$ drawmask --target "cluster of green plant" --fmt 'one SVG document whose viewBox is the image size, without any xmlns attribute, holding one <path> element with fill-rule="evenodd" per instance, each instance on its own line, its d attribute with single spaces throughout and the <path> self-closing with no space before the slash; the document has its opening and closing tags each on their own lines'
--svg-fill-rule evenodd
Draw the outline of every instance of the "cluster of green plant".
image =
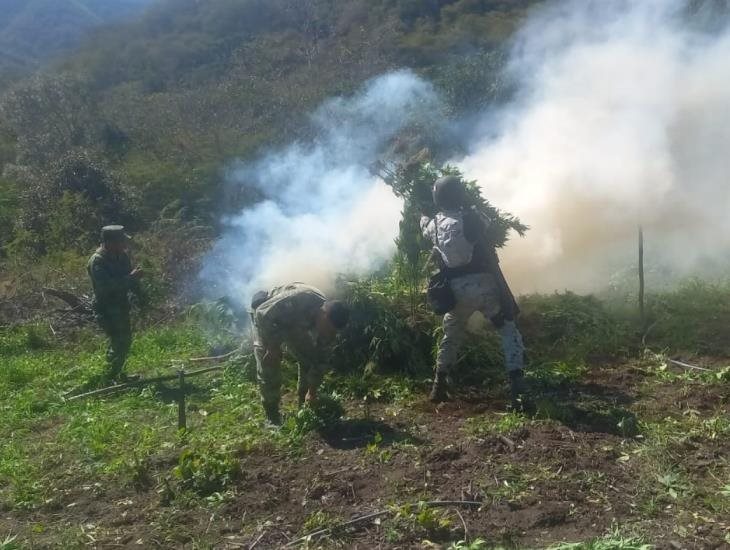
<svg viewBox="0 0 730 550">
<path fill-rule="evenodd" d="M 648 296 L 647 306 L 649 314 L 648 320 L 647 341 L 654 342 L 663 347 L 700 354 L 717 355 L 727 354 L 729 347 L 726 328 L 730 323 L 730 280 L 719 282 L 710 282 L 697 279 L 691 279 L 683 282 L 674 290 Z"/>
<path fill-rule="evenodd" d="M 409 504 L 398 506 L 392 506 L 392 518 L 386 525 L 386 537 L 389 542 L 394 543 L 410 538 L 442 540 L 447 540 L 454 525 L 454 521 L 448 511 L 430 506 L 425 502 L 419 502 L 416 507 Z"/>
<path fill-rule="evenodd" d="M 481 416 L 469 418 L 465 424 L 465 430 L 470 434 L 479 437 L 498 434 L 508 434 L 524 427 L 530 422 L 529 418 L 524 414 L 517 412 L 500 413 L 497 418 L 490 416 Z"/>
<path fill-rule="evenodd" d="M 642 537 L 628 536 L 622 534 L 618 529 L 614 529 L 613 532 L 603 537 L 584 542 L 574 543 L 562 543 L 548 547 L 548 550 L 652 550 L 654 546 L 646 542 Z"/>
<path fill-rule="evenodd" d="M 609 307 L 605 302 L 593 295 L 582 296 L 568 291 L 564 293 L 525 296 L 520 299 L 521 316 L 520 325 L 531 350 L 539 350 L 539 355 L 530 357 L 533 363 L 547 363 L 556 361 L 578 363 L 588 360 L 612 359 L 628 353 L 636 343 L 635 333 L 637 329 L 632 313 Z"/>
<path fill-rule="evenodd" d="M 173 475 L 181 481 L 183 489 L 190 489 L 202 496 L 206 496 L 223 491 L 233 482 L 237 480 L 241 474 L 239 461 L 230 453 L 222 453 L 216 449 L 198 450 L 185 449 L 180 455 L 177 466 L 173 469 Z"/>
<path fill-rule="evenodd" d="M 336 429 L 337 424 L 344 414 L 344 408 L 339 398 L 335 395 L 320 395 L 317 400 L 312 403 L 306 405 L 300 409 L 293 415 L 286 419 L 283 429 L 283 433 L 287 436 L 291 442 L 299 442 L 305 436 L 311 432 L 330 432 Z"/>
</svg>

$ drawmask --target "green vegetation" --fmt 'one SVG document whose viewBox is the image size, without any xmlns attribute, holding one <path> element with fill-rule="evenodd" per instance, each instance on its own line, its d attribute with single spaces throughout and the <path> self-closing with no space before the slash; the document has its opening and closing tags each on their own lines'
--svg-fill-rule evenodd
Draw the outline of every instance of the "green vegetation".
<svg viewBox="0 0 730 550">
<path fill-rule="evenodd" d="M 390 427 L 376 419 L 402 418 L 424 397 L 435 323 L 421 310 L 422 321 L 383 329 L 379 323 L 408 313 L 407 287 L 399 286 L 391 303 L 384 293 L 373 292 L 376 301 L 363 301 L 362 282 L 350 287 L 356 308 L 355 322 L 375 324 L 363 337 L 346 333 L 339 346 L 354 359 L 328 378 L 320 404 L 293 414 L 292 405 L 285 405 L 285 427 L 275 432 L 264 423 L 248 355 L 230 362 L 224 372 L 188 381 L 188 431 L 177 431 L 176 386 L 162 384 L 116 396 L 68 402 L 61 395 L 95 380 L 103 366 L 101 338 L 87 329 L 74 329 L 61 339 L 44 324 L 18 325 L 0 330 L 0 384 L 3 444 L 0 454 L 0 506 L 9 513 L 44 512 L 72 505 L 79 498 L 74 489 L 81 486 L 90 494 L 158 494 L 161 505 L 182 510 L 215 509 L 240 499 L 249 475 L 248 457 L 281 455 L 306 462 L 320 438 L 337 441 L 338 433 L 359 443 L 352 460 L 372 468 L 397 468 L 404 460 L 417 462 L 424 442 L 409 434 L 402 445 Z M 730 435 L 726 404 L 719 398 L 701 412 L 689 405 L 676 410 L 662 406 L 662 399 L 681 402 L 700 392 L 720 397 L 728 368 L 689 372 L 669 366 L 661 353 L 633 354 L 641 337 L 626 329 L 628 341 L 612 349 L 602 339 L 607 320 L 618 313 L 597 299 L 580 299 L 570 294 L 547 297 L 528 297 L 525 323 L 530 325 L 532 365 L 529 379 L 538 400 L 535 415 L 496 411 L 470 416 L 452 437 L 512 451 L 526 433 L 548 433 L 560 426 L 602 434 L 611 462 L 634 471 L 636 493 L 628 496 L 642 514 L 660 520 L 669 506 L 723 518 L 730 510 L 727 461 L 719 457 L 701 468 L 678 458 L 693 448 L 720 448 Z M 207 354 L 211 343 L 230 347 L 236 341 L 200 323 L 204 309 L 200 305 L 187 322 L 143 330 L 135 342 L 128 370 L 149 375 L 171 372 L 176 360 Z M 541 484 L 580 484 L 591 498 L 604 499 L 610 478 L 600 471 L 591 475 L 561 474 L 560 462 L 528 464 L 505 463 L 495 467 L 493 475 L 477 485 L 489 503 L 526 503 Z M 458 541 L 461 535 L 460 521 L 452 512 L 427 510 L 404 513 L 382 524 L 388 541 L 404 541 L 419 538 Z M 606 366 L 605 361 L 629 361 L 642 376 L 635 403 L 618 404 L 613 397 L 576 389 Z M 474 379 L 492 396 L 499 398 L 501 374 L 498 358 L 486 353 L 476 337 L 465 356 L 480 359 L 462 370 L 456 382 L 463 385 Z M 590 542 L 556 548 L 642 548 L 641 539 L 613 535 Z M 421 364 L 399 363 L 396 354 L 404 342 L 421 342 Z M 298 532 L 309 532 L 301 525 L 327 525 L 336 521 L 324 511 L 299 524 Z M 204 318 L 230 326 L 226 308 L 213 307 Z M 684 289 L 656 297 L 663 304 L 684 304 Z M 295 367 L 286 365 L 287 392 L 294 394 Z M 691 319 L 700 335 L 708 317 L 706 310 Z M 554 318 L 577 319 L 583 332 L 568 322 L 561 329 Z M 727 299 L 722 286 L 710 286 L 717 302 Z M 561 361 L 559 351 L 568 342 L 578 343 L 566 355 Z M 616 326 L 632 326 L 632 318 L 615 317 Z M 396 284 L 387 278 L 374 278 L 368 285 Z M 681 522 L 676 537 L 689 535 Z M 586 342 L 600 343 L 598 355 Z M 34 540 L 32 536 L 24 531 L 20 540 Z M 399 500 L 413 502 L 408 493 Z M 443 452 L 457 452 L 453 446 Z"/>
<path fill-rule="evenodd" d="M 645 542 L 641 537 L 631 537 L 624 536 L 616 530 L 614 532 L 603 537 L 595 539 L 590 541 L 578 543 L 564 543 L 549 547 L 549 550 L 652 550 L 654 546 Z"/>
</svg>

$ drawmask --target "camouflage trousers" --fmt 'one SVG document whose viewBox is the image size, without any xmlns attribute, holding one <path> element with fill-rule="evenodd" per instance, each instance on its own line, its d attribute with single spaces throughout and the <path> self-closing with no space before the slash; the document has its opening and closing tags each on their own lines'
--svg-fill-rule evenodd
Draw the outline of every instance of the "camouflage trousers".
<svg viewBox="0 0 730 550">
<path fill-rule="evenodd" d="M 455 278 L 450 282 L 456 301 L 456 305 L 453 310 L 445 315 L 443 321 L 443 335 L 439 348 L 437 359 L 437 372 L 446 374 L 456 362 L 466 334 L 468 320 L 476 312 L 482 313 L 488 320 L 500 312 L 500 297 L 496 283 L 492 275 L 484 273 L 467 275 Z M 498 330 L 501 336 L 506 371 L 513 371 L 524 367 L 524 346 L 521 334 L 513 321 L 506 321 Z"/>
<path fill-rule="evenodd" d="M 298 382 L 297 391 L 298 403 L 300 407 L 304 402 L 308 391 L 317 389 L 321 383 L 327 369 L 319 362 L 312 352 L 312 345 L 308 335 L 293 336 L 283 341 L 275 338 L 267 338 L 254 327 L 254 353 L 257 365 L 257 378 L 262 401 L 264 407 L 278 407 L 280 402 L 282 380 L 281 365 L 284 347 L 298 361 Z"/>
<path fill-rule="evenodd" d="M 109 340 L 106 356 L 108 367 L 108 374 L 113 377 L 119 375 L 122 371 L 130 350 L 132 341 L 132 336 L 130 316 L 128 310 L 118 310 L 97 312 L 96 317 L 97 322 Z"/>
</svg>

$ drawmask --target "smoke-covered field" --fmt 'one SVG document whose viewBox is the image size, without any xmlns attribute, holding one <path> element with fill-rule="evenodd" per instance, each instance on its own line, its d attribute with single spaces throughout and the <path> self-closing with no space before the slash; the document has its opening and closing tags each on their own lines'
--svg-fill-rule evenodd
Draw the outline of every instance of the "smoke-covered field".
<svg viewBox="0 0 730 550">
<path fill-rule="evenodd" d="M 244 299 L 255 289 L 292 280 L 305 280 L 328 288 L 339 273 L 365 274 L 387 260 L 394 249 L 401 204 L 367 169 L 406 128 L 426 128 L 444 152 L 450 150 L 449 135 L 471 135 L 467 154 L 452 158 L 469 179 L 478 179 L 485 196 L 497 206 L 520 217 L 532 229 L 524 239 L 514 239 L 502 253 L 505 269 L 519 292 L 559 289 L 591 290 L 603 287 L 635 265 L 637 226 L 642 224 L 646 230 L 648 263 L 656 279 L 669 280 L 689 274 L 718 275 L 725 266 L 730 233 L 725 213 L 730 205 L 730 191 L 725 181 L 730 161 L 724 150 L 730 134 L 730 33 L 706 12 L 691 12 L 688 3 L 680 0 L 635 2 L 599 1 L 555 2 L 535 11 L 514 39 L 503 77 L 516 89 L 509 102 L 457 122 L 444 118 L 441 102 L 431 84 L 407 70 L 384 75 L 369 82 L 353 97 L 331 99 L 311 115 L 313 139 L 270 151 L 253 163 L 232 166 L 227 175 L 231 185 L 256 187 L 268 199 L 224 221 L 227 230 L 208 261 L 202 275 L 212 289 Z"/>
</svg>

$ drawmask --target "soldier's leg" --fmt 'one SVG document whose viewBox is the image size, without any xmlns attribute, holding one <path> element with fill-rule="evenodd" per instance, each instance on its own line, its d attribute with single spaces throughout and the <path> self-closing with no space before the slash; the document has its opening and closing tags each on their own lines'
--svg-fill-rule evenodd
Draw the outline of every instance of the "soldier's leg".
<svg viewBox="0 0 730 550">
<path fill-rule="evenodd" d="M 518 404 L 525 392 L 523 376 L 524 358 L 524 343 L 520 332 L 514 320 L 505 316 L 501 309 L 498 291 L 495 286 L 493 291 L 486 286 L 482 300 L 481 311 L 487 318 L 491 320 L 501 337 L 505 366 L 510 383 L 510 390 L 513 407 Z"/>
<path fill-rule="evenodd" d="M 277 342 L 266 342 L 260 341 L 254 345 L 254 353 L 257 365 L 257 376 L 263 407 L 268 419 L 273 423 L 278 424 L 281 422 L 279 411 L 279 407 L 281 395 L 281 344 Z"/>
<path fill-rule="evenodd" d="M 299 407 L 303 406 L 305 402 L 307 394 L 314 394 L 322 378 L 317 372 L 321 370 L 319 366 L 326 358 L 318 356 L 320 351 L 314 345 L 309 334 L 302 334 L 300 335 L 291 335 L 286 344 L 287 349 L 296 359 L 298 363 L 298 379 L 297 394 Z"/>
<path fill-rule="evenodd" d="M 456 305 L 452 311 L 443 316 L 443 335 L 439 345 L 433 386 L 431 392 L 430 399 L 435 402 L 447 400 L 447 376 L 456 362 L 465 337 L 467 321 L 475 310 L 474 304 L 469 286 L 461 277 L 450 282 L 456 298 Z"/>
<path fill-rule="evenodd" d="M 96 318 L 97 322 L 107 338 L 108 342 L 106 353 L 107 370 L 105 374 L 110 378 L 114 378 L 118 376 L 122 369 L 124 361 L 120 359 L 120 351 L 123 347 L 123 342 L 120 338 L 118 328 L 115 322 L 115 316 L 110 313 L 97 313 Z"/>
<path fill-rule="evenodd" d="M 117 330 L 118 337 L 117 348 L 117 360 L 120 364 L 119 371 L 122 372 L 130 351 L 132 342 L 132 333 L 130 317 L 128 312 L 119 316 Z"/>
<path fill-rule="evenodd" d="M 514 321 L 504 321 L 503 325 L 498 328 L 502 341 L 505 363 L 505 367 L 508 372 L 522 370 L 524 366 L 524 345 L 522 336 Z"/>
<path fill-rule="evenodd" d="M 527 392 L 524 380 L 524 344 L 521 334 L 514 321 L 510 320 L 505 322 L 498 330 L 501 336 L 506 368 L 510 385 L 510 395 L 513 407 L 519 409 L 523 409 L 526 404 L 525 397 Z"/>
</svg>

